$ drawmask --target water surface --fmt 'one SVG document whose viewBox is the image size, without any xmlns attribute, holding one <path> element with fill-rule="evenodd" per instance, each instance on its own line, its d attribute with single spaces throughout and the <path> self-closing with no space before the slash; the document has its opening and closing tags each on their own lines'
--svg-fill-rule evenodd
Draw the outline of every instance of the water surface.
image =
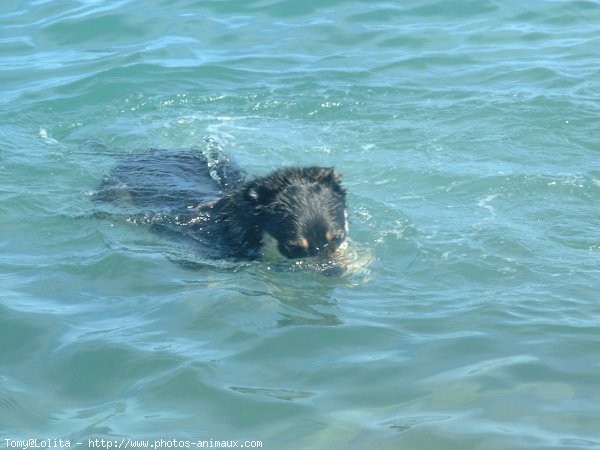
<svg viewBox="0 0 600 450">
<path fill-rule="evenodd" d="M 600 447 L 600 393 L 599 217 L 600 182 L 598 128 L 600 85 L 598 64 L 600 5 L 594 1 L 331 1 L 146 1 L 5 1 L 0 17 L 0 447 L 10 439 L 166 439 L 263 441 L 263 448 L 572 449 Z M 282 165 L 311 164 L 338 167 L 348 188 L 352 242 L 370 261 L 343 278 L 329 278 L 310 271 L 276 272 L 260 264 L 243 264 L 232 271 L 213 267 L 191 270 L 173 262 L 188 250 L 140 225 L 95 218 L 91 194 L 119 160 L 150 149 L 202 146 L 206 138 L 216 139 L 249 174 L 261 175 Z"/>
</svg>

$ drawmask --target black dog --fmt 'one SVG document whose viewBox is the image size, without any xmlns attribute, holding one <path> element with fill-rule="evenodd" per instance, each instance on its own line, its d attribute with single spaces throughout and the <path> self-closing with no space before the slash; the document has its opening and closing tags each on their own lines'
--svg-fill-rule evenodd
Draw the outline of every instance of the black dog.
<svg viewBox="0 0 600 450">
<path fill-rule="evenodd" d="M 270 258 L 273 254 L 291 259 L 306 258 L 317 269 L 329 275 L 339 275 L 346 270 L 340 254 L 345 247 L 348 229 L 346 207 L 346 193 L 341 184 L 341 175 L 334 168 L 312 167 L 294 167 L 279 169 L 266 176 L 245 181 L 244 174 L 223 155 L 212 157 L 189 151 L 152 151 L 122 162 L 103 183 L 95 196 L 96 200 L 108 201 L 137 208 L 143 219 L 136 220 L 150 223 L 154 229 L 173 232 L 191 237 L 202 244 L 209 256 L 242 259 Z"/>
</svg>

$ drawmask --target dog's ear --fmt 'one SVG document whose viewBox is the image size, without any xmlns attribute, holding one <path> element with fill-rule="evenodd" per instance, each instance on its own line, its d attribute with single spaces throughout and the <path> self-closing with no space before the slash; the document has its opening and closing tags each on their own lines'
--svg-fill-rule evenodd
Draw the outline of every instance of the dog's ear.
<svg viewBox="0 0 600 450">
<path fill-rule="evenodd" d="M 291 183 L 296 177 L 290 174 L 289 171 L 285 169 L 281 169 L 263 177 L 255 179 L 246 189 L 245 194 L 245 199 L 259 205 L 266 205 L 271 203 L 279 192 Z"/>
<path fill-rule="evenodd" d="M 346 196 L 346 191 L 342 185 L 342 174 L 334 168 L 328 168 L 327 171 L 328 171 L 326 181 L 332 187 L 333 191 L 338 193 L 344 200 Z"/>
<path fill-rule="evenodd" d="M 245 200 L 257 205 L 266 205 L 273 201 L 273 199 L 276 193 L 271 189 L 260 183 L 253 183 L 247 187 L 244 193 Z"/>
<path fill-rule="evenodd" d="M 311 167 L 306 169 L 308 175 L 315 181 L 330 184 L 340 184 L 342 180 L 342 174 L 332 167 Z"/>
<path fill-rule="evenodd" d="M 334 168 L 327 168 L 323 170 L 327 171 L 326 172 L 324 180 L 339 184 L 342 182 L 342 177 L 341 173 Z"/>
<path fill-rule="evenodd" d="M 254 188 L 250 188 L 246 193 L 247 199 L 257 202 L 259 198 L 259 195 L 256 189 Z"/>
</svg>

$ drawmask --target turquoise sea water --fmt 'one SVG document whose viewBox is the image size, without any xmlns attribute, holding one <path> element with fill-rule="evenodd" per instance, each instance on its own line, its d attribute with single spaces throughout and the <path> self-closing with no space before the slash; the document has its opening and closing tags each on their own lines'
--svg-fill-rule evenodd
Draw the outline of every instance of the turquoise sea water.
<svg viewBox="0 0 600 450">
<path fill-rule="evenodd" d="M 265 449 L 600 449 L 600 213 L 600 65 L 600 4 L 596 1 L 478 1 L 141 0 L 7 0 L 0 7 L 0 447 L 14 447 L 13 439 L 65 439 L 88 446 L 88 439 L 199 440 L 261 441 Z M 186 250 L 141 226 L 96 218 L 90 195 L 120 158 L 150 149 L 202 146 L 206 138 L 217 139 L 237 162 L 254 175 L 288 164 L 336 165 L 349 192 L 350 236 L 364 262 L 345 277 L 333 278 L 310 272 L 277 273 L 255 263 L 234 271 L 185 269 L 171 260 Z"/>
</svg>

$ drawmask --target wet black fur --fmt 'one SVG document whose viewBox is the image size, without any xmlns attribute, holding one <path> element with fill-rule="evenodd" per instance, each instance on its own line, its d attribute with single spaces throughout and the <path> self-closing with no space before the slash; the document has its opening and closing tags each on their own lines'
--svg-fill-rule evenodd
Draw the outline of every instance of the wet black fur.
<svg viewBox="0 0 600 450">
<path fill-rule="evenodd" d="M 333 168 L 311 167 L 292 167 L 280 169 L 266 176 L 249 181 L 220 199 L 210 207 L 202 208 L 210 211 L 211 221 L 218 225 L 223 243 L 229 243 L 238 257 L 255 258 L 260 255 L 263 238 L 266 233 L 277 240 L 279 252 L 287 258 L 320 257 L 326 258 L 332 256 L 346 238 L 345 216 L 346 202 L 346 193 L 340 183 L 341 177 Z M 303 246 L 300 241 L 308 245 Z"/>
<path fill-rule="evenodd" d="M 255 259 L 261 256 L 265 234 L 275 238 L 280 254 L 288 258 L 314 257 L 322 262 L 333 257 L 346 238 L 346 193 L 341 184 L 341 175 L 334 168 L 312 167 L 292 167 L 279 169 L 265 176 L 246 180 L 243 172 L 224 157 L 220 158 L 212 173 L 205 157 L 192 151 L 173 151 L 155 150 L 122 161 L 103 182 L 93 198 L 98 201 L 115 204 L 130 211 L 126 221 L 150 224 L 154 230 L 168 233 L 178 238 L 191 238 L 207 256 L 221 258 Z"/>
</svg>

